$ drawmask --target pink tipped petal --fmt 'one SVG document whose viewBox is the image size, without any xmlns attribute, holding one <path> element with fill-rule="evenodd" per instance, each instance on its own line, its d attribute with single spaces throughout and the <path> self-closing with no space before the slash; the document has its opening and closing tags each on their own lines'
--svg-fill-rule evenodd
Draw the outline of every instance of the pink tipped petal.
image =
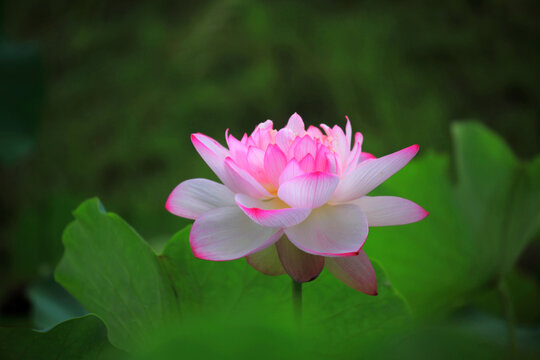
<svg viewBox="0 0 540 360">
<path fill-rule="evenodd" d="M 346 174 L 341 180 L 332 199 L 333 201 L 342 202 L 350 201 L 359 198 L 368 193 L 402 168 L 415 156 L 418 151 L 418 145 L 414 145 L 383 157 L 375 159 L 364 160 L 356 169 Z"/>
<path fill-rule="evenodd" d="M 262 226 L 277 228 L 284 228 L 296 225 L 302 222 L 309 216 L 311 209 L 307 208 L 290 208 L 278 199 L 263 201 L 255 199 L 243 194 L 238 194 L 234 197 L 238 205 L 250 219 Z"/>
<path fill-rule="evenodd" d="M 285 233 L 292 242 L 303 251 L 316 255 L 333 256 L 353 256 L 358 254 L 366 239 L 368 234 L 368 225 L 366 217 L 359 207 L 353 204 L 344 204 L 335 206 L 327 205 L 313 211 L 307 219 L 298 225 L 285 229 Z"/>
<path fill-rule="evenodd" d="M 320 129 L 314 126 L 310 125 L 307 130 L 307 132 L 313 139 L 322 138 L 323 135 Z"/>
<path fill-rule="evenodd" d="M 291 179 L 281 184 L 278 190 L 278 197 L 293 208 L 317 208 L 325 204 L 331 197 L 339 183 L 339 177 L 332 174 L 320 172 L 312 172 Z"/>
<path fill-rule="evenodd" d="M 198 133 L 190 135 L 192 142 L 196 150 L 207 164 L 224 184 L 225 183 L 224 178 L 225 177 L 224 162 L 225 158 L 229 156 L 229 151 L 215 140 L 205 135 Z"/>
<path fill-rule="evenodd" d="M 289 119 L 287 124 L 286 127 L 298 135 L 302 135 L 305 131 L 305 126 L 303 121 L 301 117 L 296 113 L 294 113 Z"/>
<path fill-rule="evenodd" d="M 371 159 L 376 159 L 376 158 L 373 154 L 364 152 L 361 153 L 358 163 L 359 162 L 360 164 L 360 162 Z"/>
<path fill-rule="evenodd" d="M 275 276 L 285 274 L 285 271 L 279 259 L 275 244 L 270 246 L 257 252 L 251 254 L 246 257 L 248 264 L 258 271 L 266 275 Z"/>
<path fill-rule="evenodd" d="M 377 295 L 377 284 L 376 275 L 372 265 L 368 257 L 362 249 L 359 254 L 353 257 L 329 258 L 326 259 L 326 268 L 338 279 L 346 285 L 356 290 L 369 295 Z"/>
<path fill-rule="evenodd" d="M 207 179 L 192 179 L 183 182 L 176 187 L 169 196 L 166 205 L 166 209 L 173 214 L 179 216 L 190 219 L 195 219 L 204 213 L 215 208 L 234 205 L 234 195 L 226 186 Z"/>
<path fill-rule="evenodd" d="M 309 254 L 300 250 L 287 239 L 284 235 L 276 244 L 275 246 L 277 250 L 280 261 L 288 275 L 296 281 L 302 283 L 311 281 L 318 277 L 324 267 L 324 257 Z"/>
<path fill-rule="evenodd" d="M 390 196 L 379 196 L 373 197 L 365 196 L 352 202 L 360 207 L 367 217 L 369 226 L 385 226 L 400 225 L 412 223 L 422 220 L 428 215 L 428 212 L 418 205 L 411 201 L 403 198 Z"/>
<path fill-rule="evenodd" d="M 277 241 L 282 234 L 280 229 L 262 227 L 251 220 L 236 206 L 213 209 L 205 213 L 196 219 L 191 230 L 190 237 L 190 244 L 195 256 L 202 259 L 218 261 L 232 260 L 246 256 L 252 253 L 263 249 L 271 245 Z"/>
<path fill-rule="evenodd" d="M 279 146 L 275 145 L 269 145 L 265 152 L 264 159 L 264 168 L 269 181 L 273 184 L 276 188 L 279 187 L 279 178 L 284 169 L 287 164 L 287 159 L 284 153 L 280 150 Z"/>
<path fill-rule="evenodd" d="M 300 166 L 298 162 L 294 159 L 287 164 L 280 176 L 278 181 L 280 185 L 289 180 L 295 177 L 305 174 L 305 173 Z"/>
<path fill-rule="evenodd" d="M 252 197 L 257 198 L 271 197 L 272 195 L 250 174 L 245 170 L 241 168 L 230 158 L 225 158 L 225 181 L 224 182 L 233 192 L 246 194 Z"/>
</svg>

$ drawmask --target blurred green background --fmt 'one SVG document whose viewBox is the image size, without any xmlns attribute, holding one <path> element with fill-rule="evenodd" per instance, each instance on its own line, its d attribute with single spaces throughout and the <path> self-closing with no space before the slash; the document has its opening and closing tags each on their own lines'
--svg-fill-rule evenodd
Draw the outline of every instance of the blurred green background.
<svg viewBox="0 0 540 360">
<path fill-rule="evenodd" d="M 62 254 L 61 234 L 79 202 L 98 195 L 109 209 L 120 215 L 157 248 L 189 222 L 166 213 L 163 205 L 170 191 L 183 180 L 196 177 L 214 177 L 190 144 L 189 133 L 201 132 L 222 141 L 226 127 L 238 136 L 269 118 L 280 128 L 294 111 L 299 113 L 307 124 L 344 124 L 344 114 L 350 117 L 354 130 L 364 133 L 364 148 L 378 157 L 417 142 L 421 147 L 420 158 L 430 150 L 448 154 L 452 148 L 450 125 L 453 121 L 475 119 L 498 133 L 521 159 L 530 160 L 540 151 L 540 30 L 538 1 L 431 1 L 238 1 L 51 1 L 23 0 L 3 2 L 0 31 L 0 77 L 1 165 L 0 321 L 4 324 L 33 324 L 31 299 L 36 283 L 51 276 Z M 516 266 L 532 280 L 526 284 L 538 291 L 540 244 L 534 240 Z"/>
</svg>

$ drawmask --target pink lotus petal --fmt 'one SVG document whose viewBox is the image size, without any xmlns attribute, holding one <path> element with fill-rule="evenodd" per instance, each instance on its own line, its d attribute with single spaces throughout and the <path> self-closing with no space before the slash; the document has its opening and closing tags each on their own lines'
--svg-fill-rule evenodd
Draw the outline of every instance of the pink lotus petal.
<svg viewBox="0 0 540 360">
<path fill-rule="evenodd" d="M 289 180 L 295 177 L 305 174 L 305 173 L 300 166 L 298 162 L 294 159 L 290 160 L 282 172 L 280 176 L 278 181 L 280 185 Z"/>
<path fill-rule="evenodd" d="M 307 132 L 311 137 L 315 139 L 318 138 L 322 138 L 323 135 L 320 129 L 314 126 L 310 125 L 307 130 Z"/>
<path fill-rule="evenodd" d="M 294 133 L 291 129 L 287 128 L 283 128 L 278 131 L 276 135 L 275 141 L 276 143 L 283 152 L 284 154 L 288 154 L 290 146 L 295 138 L 295 134 Z"/>
<path fill-rule="evenodd" d="M 339 174 L 341 171 L 340 163 L 335 153 L 329 152 L 326 154 L 327 160 L 326 164 L 327 172 L 334 174 Z"/>
<path fill-rule="evenodd" d="M 279 146 L 275 145 L 269 145 L 265 152 L 264 159 L 264 168 L 269 181 L 275 188 L 279 188 L 279 178 L 284 169 L 287 164 L 287 159 L 284 153 L 280 150 Z"/>
<path fill-rule="evenodd" d="M 326 268 L 338 279 L 346 285 L 356 290 L 369 295 L 377 295 L 377 282 L 375 272 L 369 259 L 363 250 L 356 256 L 351 257 L 331 258 L 326 258 Z"/>
<path fill-rule="evenodd" d="M 307 173 L 316 171 L 315 170 L 315 161 L 312 155 L 311 154 L 307 154 L 304 158 L 299 161 L 299 164 L 303 171 Z"/>
<path fill-rule="evenodd" d="M 291 130 L 296 134 L 298 135 L 302 135 L 305 131 L 305 126 L 303 121 L 301 117 L 296 113 L 294 113 L 289 119 L 287 124 L 286 127 L 287 128 Z"/>
<path fill-rule="evenodd" d="M 246 168 L 250 174 L 252 174 L 255 179 L 260 183 L 268 183 L 269 181 L 266 175 L 264 164 L 265 151 L 259 148 L 253 147 L 249 147 L 248 151 L 247 158 L 248 167 Z"/>
<path fill-rule="evenodd" d="M 226 186 L 207 179 L 193 179 L 182 182 L 174 189 L 169 196 L 165 206 L 168 211 L 175 215 L 190 219 L 195 219 L 204 213 L 215 208 L 234 205 L 234 195 Z"/>
<path fill-rule="evenodd" d="M 299 208 L 292 208 L 288 207 L 278 199 L 275 199 L 263 201 L 255 199 L 243 194 L 237 194 L 234 199 L 238 205 L 250 219 L 262 226 L 277 228 L 284 228 L 296 225 L 300 223 L 306 219 L 312 210 L 308 208 L 303 209 Z"/>
<path fill-rule="evenodd" d="M 347 138 L 343 131 L 339 126 L 335 125 L 332 130 L 333 136 L 333 145 L 336 153 L 338 154 L 339 158 L 342 162 L 346 161 L 347 157 L 349 156 L 350 148 L 350 143 L 347 142 Z"/>
<path fill-rule="evenodd" d="M 276 242 L 282 234 L 281 229 L 269 228 L 263 227 L 255 223 L 244 214 L 241 209 L 236 206 L 213 209 L 205 213 L 196 219 L 192 227 L 190 235 L 190 244 L 195 256 L 202 259 L 218 261 L 237 259 L 266 248 Z"/>
<path fill-rule="evenodd" d="M 351 146 L 352 136 L 352 127 L 349 119 L 348 116 L 345 116 L 345 117 L 347 121 L 346 126 L 346 131 L 345 131 L 347 142 L 347 146 L 349 150 Z"/>
<path fill-rule="evenodd" d="M 358 162 L 360 163 L 366 160 L 375 159 L 377 158 L 373 155 L 373 154 L 365 152 L 362 152 Z"/>
<path fill-rule="evenodd" d="M 403 198 L 390 196 L 378 196 L 374 197 L 364 196 L 352 202 L 360 207 L 367 217 L 369 226 L 385 226 L 400 225 L 412 223 L 419 221 L 425 218 L 429 214 L 423 208 L 411 201 Z"/>
<path fill-rule="evenodd" d="M 316 171 L 327 172 L 332 172 L 328 170 L 328 161 L 329 163 L 328 157 L 332 153 L 328 149 L 328 148 L 324 146 L 320 146 L 317 152 L 315 159 L 315 163 L 314 167 Z"/>
<path fill-rule="evenodd" d="M 362 153 L 361 148 L 362 150 L 362 147 L 363 137 L 361 133 L 357 132 L 355 135 L 355 142 L 353 148 L 350 153 L 346 163 L 346 168 L 345 166 L 344 174 L 346 174 L 351 171 L 355 169 L 358 165 L 359 164 Z"/>
<path fill-rule="evenodd" d="M 402 168 L 415 156 L 418 151 L 418 145 L 414 145 L 383 157 L 375 159 L 365 160 L 354 170 L 345 175 L 341 180 L 331 201 L 346 202 L 359 198 L 368 193 Z"/>
<path fill-rule="evenodd" d="M 247 158 L 248 147 L 240 141 L 236 139 L 232 134 L 227 137 L 227 142 L 229 149 L 230 153 L 230 157 L 238 164 L 243 168 L 248 167 Z"/>
<path fill-rule="evenodd" d="M 368 225 L 366 217 L 358 206 L 351 204 L 343 204 L 334 206 L 326 205 L 318 209 L 313 210 L 309 217 L 298 225 L 285 229 L 285 232 L 289 239 L 293 243 L 302 250 L 311 254 L 329 256 L 353 256 L 358 254 L 366 239 L 368 234 Z"/>
<path fill-rule="evenodd" d="M 194 146 L 197 151 L 203 159 L 221 181 L 225 183 L 223 179 L 225 177 L 224 162 L 225 158 L 229 156 L 229 151 L 220 144 L 215 140 L 205 135 L 199 133 L 191 134 L 191 139 Z"/>
<path fill-rule="evenodd" d="M 266 275 L 275 276 L 285 274 L 285 271 L 279 259 L 275 245 L 271 245 L 264 249 L 257 252 L 251 254 L 246 257 L 248 264 L 258 271 Z"/>
<path fill-rule="evenodd" d="M 318 277 L 324 267 L 325 259 L 321 256 L 312 255 L 302 251 L 290 242 L 286 237 L 282 237 L 275 245 L 277 250 L 280 261 L 288 275 L 296 281 L 302 283 L 311 281 Z"/>
<path fill-rule="evenodd" d="M 293 143 L 289 151 L 293 153 L 296 160 L 300 161 L 307 155 L 311 154 L 315 154 L 317 150 L 317 143 L 308 135 L 301 137 L 297 137 Z"/>
<path fill-rule="evenodd" d="M 313 172 L 295 177 L 281 184 L 278 190 L 278 197 L 292 207 L 299 208 L 317 208 L 325 204 L 331 197 L 339 183 L 339 177 L 329 173 L 317 172 Z"/>
<path fill-rule="evenodd" d="M 272 195 L 250 174 L 245 170 L 241 168 L 229 157 L 225 159 L 225 179 L 224 183 L 235 193 L 243 193 L 255 198 L 259 198 L 272 197 Z"/>
</svg>

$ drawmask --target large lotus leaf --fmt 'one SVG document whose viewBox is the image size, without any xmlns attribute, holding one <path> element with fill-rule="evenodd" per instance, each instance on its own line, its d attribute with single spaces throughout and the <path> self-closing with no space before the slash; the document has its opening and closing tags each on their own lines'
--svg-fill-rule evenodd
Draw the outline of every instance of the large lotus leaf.
<svg viewBox="0 0 540 360">
<path fill-rule="evenodd" d="M 53 359 L 57 360 L 88 359 L 116 359 L 123 354 L 111 345 L 107 339 L 107 329 L 101 320 L 94 315 L 88 315 L 63 322 L 47 332 L 40 332 L 23 328 L 0 328 L 0 357 L 5 360 L 16 360 Z"/>
<path fill-rule="evenodd" d="M 453 184 L 450 162 L 447 156 L 429 152 L 421 158 L 412 162 L 378 189 L 375 193 L 406 197 L 420 204 L 430 212 L 429 216 L 420 223 L 403 226 L 370 229 L 366 252 L 381 262 L 393 284 L 406 298 L 416 314 L 429 314 L 461 303 L 469 293 L 494 283 L 511 268 L 527 244 L 538 231 L 540 214 L 540 157 L 530 163 L 517 160 L 501 138 L 481 125 L 473 123 L 460 123 L 453 126 L 457 185 Z"/>
<path fill-rule="evenodd" d="M 291 282 L 288 276 L 270 277 L 256 272 L 243 259 L 227 262 L 212 262 L 194 258 L 189 245 L 189 227 L 179 232 L 168 242 L 161 255 L 157 255 L 135 232 L 131 227 L 116 215 L 104 212 L 97 198 L 84 202 L 74 213 L 77 220 L 69 225 L 64 234 L 65 255 L 56 271 L 56 278 L 87 310 L 100 316 L 107 325 L 111 342 L 122 349 L 133 350 L 148 348 L 147 340 L 171 326 L 196 321 L 204 314 L 204 318 L 226 319 L 237 314 L 240 322 L 248 308 L 254 316 L 286 319 L 284 326 L 292 321 Z M 305 285 L 305 307 L 303 315 L 311 336 L 324 335 L 325 342 L 330 339 L 335 343 L 365 333 L 381 331 L 401 326 L 408 318 L 409 310 L 401 296 L 393 291 L 380 267 L 375 265 L 381 288 L 378 297 L 371 297 L 350 289 L 325 272 L 318 280 Z"/>
</svg>

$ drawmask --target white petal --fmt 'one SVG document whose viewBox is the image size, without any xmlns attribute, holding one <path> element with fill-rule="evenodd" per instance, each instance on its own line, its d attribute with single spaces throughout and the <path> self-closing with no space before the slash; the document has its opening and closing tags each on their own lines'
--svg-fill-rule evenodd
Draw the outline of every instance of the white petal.
<svg viewBox="0 0 540 360">
<path fill-rule="evenodd" d="M 339 183 L 339 177 L 333 174 L 321 172 L 311 172 L 291 179 L 281 184 L 278 193 L 279 198 L 292 207 L 299 208 L 317 208 L 325 204 L 331 197 Z"/>
<path fill-rule="evenodd" d="M 362 249 L 357 256 L 349 257 L 340 257 L 326 258 L 326 268 L 338 279 L 348 286 L 354 289 L 369 295 L 377 295 L 377 286 L 376 275 L 372 265 L 369 259 Z"/>
<path fill-rule="evenodd" d="M 298 225 L 285 229 L 285 234 L 288 236 L 289 240 L 302 250 L 311 254 L 329 256 L 353 256 L 358 254 L 366 239 L 368 234 L 368 225 L 366 217 L 359 207 L 353 204 L 343 204 L 334 206 L 326 205 L 318 209 L 313 210 L 309 217 Z"/>
<path fill-rule="evenodd" d="M 346 174 L 341 180 L 332 198 L 332 201 L 343 202 L 354 200 L 368 193 L 402 168 L 415 156 L 418 151 L 418 145 L 414 145 L 383 157 L 374 159 L 366 160 L 360 163 L 356 169 Z"/>
<path fill-rule="evenodd" d="M 203 134 L 198 133 L 190 135 L 192 142 L 196 150 L 207 164 L 224 184 L 228 185 L 225 178 L 224 161 L 226 157 L 230 156 L 229 150 L 225 148 L 215 140 Z"/>
<path fill-rule="evenodd" d="M 360 207 L 367 217 L 369 226 L 386 226 L 407 224 L 419 221 L 425 218 L 429 214 L 423 208 L 411 201 L 403 198 L 390 196 L 381 196 L 373 197 L 365 196 L 352 202 Z"/>
<path fill-rule="evenodd" d="M 281 230 L 273 228 L 265 228 L 255 223 L 250 219 L 236 206 L 213 209 L 205 213 L 196 219 L 191 230 L 190 237 L 190 242 L 194 255 L 198 258 L 217 261 L 237 259 L 263 249 L 271 245 L 277 241 L 282 234 Z"/>
<path fill-rule="evenodd" d="M 223 185 L 207 179 L 192 179 L 183 182 L 176 187 L 171 193 L 166 203 L 166 209 L 173 214 L 186 218 L 195 219 L 199 216 L 208 211 L 215 208 L 234 205 L 234 194 L 228 188 Z"/>
<path fill-rule="evenodd" d="M 305 220 L 311 212 L 311 208 L 291 208 L 278 199 L 266 200 L 258 200 L 243 194 L 237 194 L 235 197 L 236 202 L 243 212 L 255 222 L 265 227 L 284 228 L 296 225 Z"/>
</svg>

